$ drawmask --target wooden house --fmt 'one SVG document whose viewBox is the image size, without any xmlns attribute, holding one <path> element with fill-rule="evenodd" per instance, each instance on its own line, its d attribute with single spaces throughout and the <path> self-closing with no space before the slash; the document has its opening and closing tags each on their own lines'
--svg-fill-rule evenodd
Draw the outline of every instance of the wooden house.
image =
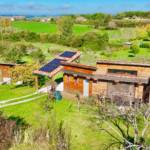
<svg viewBox="0 0 150 150">
<path fill-rule="evenodd" d="M 8 82 L 10 80 L 9 73 L 11 68 L 15 66 L 15 64 L 11 63 L 4 63 L 0 62 L 0 82 Z"/>
<path fill-rule="evenodd" d="M 149 91 L 150 93 L 150 86 L 149 82 L 150 74 L 150 63 L 130 62 L 121 61 L 103 60 L 97 60 L 97 65 L 95 66 L 90 66 L 79 64 L 65 62 L 61 62 L 61 63 L 64 67 L 62 71 L 64 72 L 63 78 L 64 84 L 64 90 L 74 92 L 78 91 L 85 96 L 92 96 L 103 95 L 103 97 L 110 98 L 118 98 L 122 99 L 127 106 L 131 105 L 132 102 L 136 99 L 140 100 L 141 102 L 148 103 L 150 102 Z"/>
</svg>

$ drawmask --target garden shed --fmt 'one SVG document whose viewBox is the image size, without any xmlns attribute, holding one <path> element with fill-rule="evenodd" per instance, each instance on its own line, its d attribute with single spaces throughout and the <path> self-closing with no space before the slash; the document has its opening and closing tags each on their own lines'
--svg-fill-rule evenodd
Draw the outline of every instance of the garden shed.
<svg viewBox="0 0 150 150">
<path fill-rule="evenodd" d="M 17 64 L 12 63 L 8 63 L 0 62 L 0 82 L 8 82 L 10 79 L 9 74 L 10 76 L 9 72 L 10 74 L 10 69 L 16 65 Z"/>
</svg>

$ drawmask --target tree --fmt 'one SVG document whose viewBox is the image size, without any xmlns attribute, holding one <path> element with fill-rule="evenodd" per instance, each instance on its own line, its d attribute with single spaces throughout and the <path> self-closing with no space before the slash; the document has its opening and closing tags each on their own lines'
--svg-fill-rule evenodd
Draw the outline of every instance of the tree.
<svg viewBox="0 0 150 150">
<path fill-rule="evenodd" d="M 65 17 L 67 16 L 63 16 L 58 20 L 57 25 L 57 30 L 61 37 L 64 39 L 73 34 L 73 30 L 74 20 L 71 18 Z"/>
<path fill-rule="evenodd" d="M 24 56 L 24 54 L 21 50 L 21 49 L 16 48 L 18 47 L 14 47 L 12 48 L 11 48 L 6 51 L 5 52 L 5 60 L 9 62 L 18 63 L 21 59 L 22 56 Z"/>
<path fill-rule="evenodd" d="M 54 98 L 58 99 L 54 96 L 54 92 L 56 88 L 57 84 L 54 79 L 53 77 L 51 80 L 46 82 L 47 90 L 47 95 L 48 95 L 47 99 L 45 99 L 41 100 L 41 106 L 44 110 L 45 108 L 45 112 L 51 111 L 53 108 L 53 104 L 56 100 Z"/>
<path fill-rule="evenodd" d="M 114 21 L 110 21 L 108 24 L 109 27 L 111 28 L 115 28 L 116 27 L 116 23 Z"/>
<path fill-rule="evenodd" d="M 104 20 L 104 23 L 109 23 L 112 19 L 111 15 L 109 13 Z"/>
<path fill-rule="evenodd" d="M 100 21 L 99 20 L 95 20 L 97 21 L 94 21 L 95 29 L 98 29 L 100 25 Z"/>
<path fill-rule="evenodd" d="M 131 52 L 135 54 L 135 55 L 139 53 L 140 51 L 140 49 L 138 45 L 137 44 L 133 44 L 130 49 L 131 49 Z"/>
<path fill-rule="evenodd" d="M 42 50 L 41 50 L 39 47 L 37 51 L 31 51 L 30 55 L 35 61 L 36 62 L 42 63 L 45 59 L 46 56 L 44 55 Z"/>
<path fill-rule="evenodd" d="M 110 135 L 112 139 L 114 139 L 110 145 L 111 146 L 115 145 L 116 144 L 121 145 L 117 147 L 119 147 L 122 145 L 124 149 L 131 149 L 135 148 L 139 150 L 144 149 L 148 150 L 150 145 L 148 135 L 148 130 L 146 134 L 146 132 L 150 123 L 150 105 L 145 105 L 144 104 L 142 108 L 139 108 L 139 102 L 135 100 L 131 108 L 121 107 L 120 108 L 113 104 L 108 104 L 99 106 L 97 110 L 95 112 L 95 117 L 92 122 L 93 125 L 97 125 L 99 129 L 104 131 Z M 130 132 L 131 130 L 135 132 Z M 113 135 L 112 133 L 111 131 L 113 131 Z M 107 146 L 107 147 L 111 148 L 108 146 Z"/>
<path fill-rule="evenodd" d="M 3 43 L 3 33 L 5 28 L 11 26 L 12 26 L 12 21 L 7 18 L 1 18 L 0 21 L 0 29 L 1 33 L 2 45 Z"/>
<path fill-rule="evenodd" d="M 28 64 L 18 65 L 16 65 L 13 69 L 12 67 L 10 74 L 12 84 L 13 83 L 15 83 L 19 81 L 22 81 L 29 86 L 34 84 L 35 82 L 35 76 L 33 75 L 33 71 L 34 71 L 40 67 L 41 66 L 37 63 L 31 64 L 26 63 Z"/>
</svg>

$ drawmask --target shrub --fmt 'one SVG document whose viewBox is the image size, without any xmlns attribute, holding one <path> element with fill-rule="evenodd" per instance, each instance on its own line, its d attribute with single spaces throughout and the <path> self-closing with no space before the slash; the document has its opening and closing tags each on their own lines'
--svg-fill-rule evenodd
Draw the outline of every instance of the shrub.
<svg viewBox="0 0 150 150">
<path fill-rule="evenodd" d="M 41 64 L 42 60 L 43 62 L 46 56 L 43 54 L 43 52 L 39 47 L 37 51 L 32 51 L 30 54 L 31 57 L 36 61 L 40 62 Z"/>
<path fill-rule="evenodd" d="M 131 52 L 135 54 L 135 55 L 139 53 L 140 51 L 140 49 L 138 45 L 137 44 L 133 44 L 130 49 L 131 49 Z"/>
<path fill-rule="evenodd" d="M 47 38 L 48 42 L 53 43 L 57 43 L 57 41 L 59 37 L 59 35 L 57 34 L 50 34 L 47 36 L 48 40 Z"/>
<path fill-rule="evenodd" d="M 101 52 L 100 55 L 105 55 L 105 52 Z"/>
<path fill-rule="evenodd" d="M 27 48 L 34 49 L 34 45 L 30 43 L 26 46 L 29 47 Z"/>
<path fill-rule="evenodd" d="M 48 47 L 47 53 L 50 53 L 50 49 Z"/>
<path fill-rule="evenodd" d="M 13 130 L 15 129 L 16 125 L 16 121 L 11 120 L 7 120 L 6 118 L 2 116 L 3 114 L 2 110 L 1 112 L 0 110 L 0 148 L 1 150 L 5 150 L 9 148 L 11 146 L 13 139 Z"/>
<path fill-rule="evenodd" d="M 129 50 L 130 48 L 130 46 L 125 46 L 124 45 L 123 50 Z"/>
<path fill-rule="evenodd" d="M 150 44 L 146 43 L 140 43 L 140 48 L 150 48 Z"/>
</svg>

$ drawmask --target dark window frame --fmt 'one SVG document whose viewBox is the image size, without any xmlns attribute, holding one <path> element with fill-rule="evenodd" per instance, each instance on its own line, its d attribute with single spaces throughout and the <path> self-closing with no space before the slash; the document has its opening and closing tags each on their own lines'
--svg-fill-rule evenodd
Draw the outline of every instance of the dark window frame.
<svg viewBox="0 0 150 150">
<path fill-rule="evenodd" d="M 137 72 L 137 71 L 132 70 L 128 70 L 114 69 L 107 69 L 107 73 L 110 74 L 120 75 L 124 75 L 127 76 L 125 75 L 130 76 L 137 76 Z M 123 72 L 125 71 L 131 71 L 136 72 L 136 74 L 124 74 Z M 117 70 L 121 72 L 121 73 L 112 73 L 108 71 L 110 70 L 116 70 L 117 72 Z"/>
</svg>

